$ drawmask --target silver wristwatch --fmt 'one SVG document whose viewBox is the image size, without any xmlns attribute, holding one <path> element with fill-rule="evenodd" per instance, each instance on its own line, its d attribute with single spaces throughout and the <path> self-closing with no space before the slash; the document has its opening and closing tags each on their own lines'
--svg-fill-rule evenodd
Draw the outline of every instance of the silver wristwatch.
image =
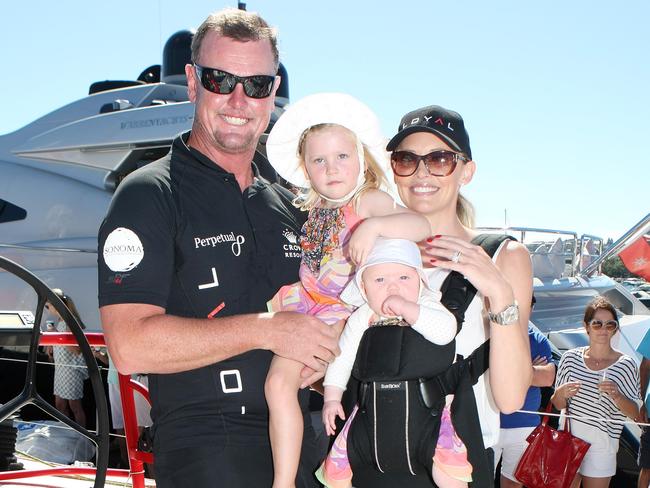
<svg viewBox="0 0 650 488">
<path fill-rule="evenodd" d="M 518 322 L 519 318 L 519 309 L 517 301 L 515 299 L 514 303 L 508 306 L 502 311 L 498 313 L 493 313 L 488 310 L 488 317 L 490 321 L 500 325 L 505 326 L 513 324 Z"/>
</svg>

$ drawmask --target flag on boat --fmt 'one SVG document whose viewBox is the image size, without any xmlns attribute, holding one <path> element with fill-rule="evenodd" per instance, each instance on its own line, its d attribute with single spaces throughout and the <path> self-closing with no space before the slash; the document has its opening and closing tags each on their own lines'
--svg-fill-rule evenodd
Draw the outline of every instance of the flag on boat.
<svg viewBox="0 0 650 488">
<path fill-rule="evenodd" d="M 635 241 L 624 249 L 618 254 L 626 268 L 632 273 L 650 281 L 650 245 L 648 242 L 650 239 L 650 234 L 644 234 Z"/>
</svg>

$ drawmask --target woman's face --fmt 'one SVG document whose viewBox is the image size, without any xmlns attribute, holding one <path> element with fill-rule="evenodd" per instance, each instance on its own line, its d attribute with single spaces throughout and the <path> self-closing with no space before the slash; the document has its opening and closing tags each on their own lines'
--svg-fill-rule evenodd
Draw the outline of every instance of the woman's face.
<svg viewBox="0 0 650 488">
<path fill-rule="evenodd" d="M 604 326 L 598 329 L 597 329 L 586 323 L 585 325 L 589 339 L 590 345 L 599 344 L 609 344 L 614 334 L 616 333 L 617 329 L 609 330 Z M 603 309 L 597 309 L 591 319 L 600 321 L 604 324 L 609 321 L 616 320 L 616 319 L 609 310 Z"/>
<path fill-rule="evenodd" d="M 407 207 L 424 215 L 430 215 L 449 209 L 455 213 L 456 202 L 460 186 L 470 181 L 475 167 L 473 161 L 464 162 L 459 159 L 456 167 L 450 175 L 441 177 L 430 175 L 424 163 L 420 161 L 417 169 L 413 175 L 404 177 L 395 175 L 394 180 L 402 201 Z M 423 156 L 435 151 L 443 150 L 457 152 L 436 136 L 427 132 L 416 132 L 403 139 L 395 151 L 408 151 Z"/>
</svg>

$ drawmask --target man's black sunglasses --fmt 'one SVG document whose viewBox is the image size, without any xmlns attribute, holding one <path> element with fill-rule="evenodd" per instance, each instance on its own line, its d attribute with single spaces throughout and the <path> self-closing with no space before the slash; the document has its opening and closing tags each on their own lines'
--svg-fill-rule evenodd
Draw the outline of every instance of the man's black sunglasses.
<svg viewBox="0 0 650 488">
<path fill-rule="evenodd" d="M 214 68 L 205 67 L 195 64 L 196 73 L 203 87 L 210 92 L 223 95 L 232 93 L 238 82 L 242 84 L 245 93 L 248 97 L 257 99 L 266 98 L 271 94 L 275 80 L 275 76 L 269 75 L 255 75 L 242 77 Z"/>
</svg>

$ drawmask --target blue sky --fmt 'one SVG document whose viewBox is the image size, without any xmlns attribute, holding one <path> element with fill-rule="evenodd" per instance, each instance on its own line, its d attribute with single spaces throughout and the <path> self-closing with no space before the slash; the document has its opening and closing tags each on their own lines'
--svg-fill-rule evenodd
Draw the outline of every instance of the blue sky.
<svg viewBox="0 0 650 488">
<path fill-rule="evenodd" d="M 323 1 L 247 1 L 248 10 L 257 11 L 280 30 L 281 58 L 289 72 L 291 100 L 320 91 L 343 91 L 360 98 L 379 114 L 387 137 L 391 136 L 404 112 L 435 103 L 459 111 L 465 119 L 478 171 L 465 193 L 476 207 L 479 225 L 503 225 L 506 208 L 508 225 L 573 230 L 616 238 L 649 212 L 650 160 L 645 144 L 650 136 L 650 27 L 650 3 L 643 0 L 615 2 L 577 0 L 533 2 L 511 1 L 428 1 L 392 2 L 335 0 Z M 110 2 L 40 0 L 4 4 L 0 34 L 2 103 L 0 134 L 9 132 L 52 110 L 85 95 L 91 82 L 108 79 L 135 79 L 146 66 L 160 63 L 163 44 L 174 31 L 198 26 L 210 11 L 237 4 L 233 1 L 114 0 Z"/>
</svg>

